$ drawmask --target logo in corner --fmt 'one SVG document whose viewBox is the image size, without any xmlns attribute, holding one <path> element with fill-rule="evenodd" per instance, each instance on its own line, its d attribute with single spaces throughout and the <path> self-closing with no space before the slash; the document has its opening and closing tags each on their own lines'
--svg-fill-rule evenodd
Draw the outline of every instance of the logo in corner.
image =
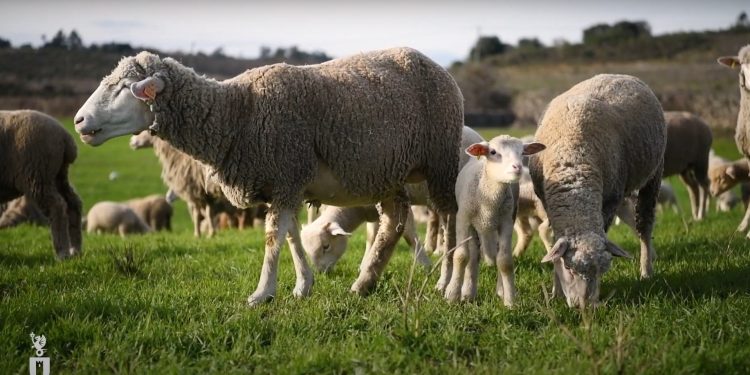
<svg viewBox="0 0 750 375">
<path fill-rule="evenodd" d="M 49 375 L 50 371 L 50 359 L 47 357 L 42 357 L 45 351 L 44 347 L 46 344 L 46 338 L 44 335 L 36 336 L 33 332 L 30 334 L 33 346 L 36 351 L 36 357 L 29 357 L 29 369 L 30 375 L 37 375 L 37 368 L 41 367 L 42 371 L 41 370 L 42 375 Z"/>
</svg>

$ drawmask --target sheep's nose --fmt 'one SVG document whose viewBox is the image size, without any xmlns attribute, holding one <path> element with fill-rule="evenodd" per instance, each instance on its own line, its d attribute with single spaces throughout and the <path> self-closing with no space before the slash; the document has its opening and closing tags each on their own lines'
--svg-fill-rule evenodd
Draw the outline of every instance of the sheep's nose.
<svg viewBox="0 0 750 375">
<path fill-rule="evenodd" d="M 77 125 L 84 121 L 84 117 L 80 115 L 74 118 L 74 124 Z"/>
<path fill-rule="evenodd" d="M 520 164 L 513 164 L 512 167 L 515 171 L 520 171 L 522 167 L 522 165 Z"/>
</svg>

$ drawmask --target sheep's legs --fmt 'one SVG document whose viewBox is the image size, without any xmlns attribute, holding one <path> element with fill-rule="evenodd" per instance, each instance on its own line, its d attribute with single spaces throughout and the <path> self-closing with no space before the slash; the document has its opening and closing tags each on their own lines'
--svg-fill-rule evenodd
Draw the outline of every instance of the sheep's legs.
<svg viewBox="0 0 750 375">
<path fill-rule="evenodd" d="M 204 213 L 205 218 L 207 221 L 208 230 L 207 235 L 208 238 L 212 238 L 215 234 L 215 229 L 213 219 L 213 215 L 211 207 L 211 204 L 206 204 L 205 208 L 204 209 L 205 215 Z"/>
<path fill-rule="evenodd" d="M 351 287 L 351 291 L 361 295 L 366 295 L 374 288 L 377 281 L 388 262 L 396 244 L 403 233 L 408 214 L 410 210 L 409 201 L 405 193 L 403 191 L 391 200 L 383 201 L 377 205 L 380 218 L 380 223 L 373 245 L 365 255 L 360 268 L 360 275 Z"/>
<path fill-rule="evenodd" d="M 497 277 L 496 294 L 503 298 L 504 306 L 511 307 L 514 303 L 516 291 L 515 289 L 513 259 L 511 251 L 512 230 L 509 224 L 507 226 L 500 228 L 500 233 L 498 239 L 498 252 L 496 257 L 497 273 Z"/>
<path fill-rule="evenodd" d="M 50 187 L 44 187 L 42 191 L 32 195 L 30 197 L 43 211 L 48 218 L 50 223 L 50 229 L 54 248 L 58 259 L 62 260 L 71 256 L 71 250 L 69 232 L 69 225 L 67 212 L 68 210 L 66 202 L 61 195 Z"/>
<path fill-rule="evenodd" d="M 688 192 L 691 205 L 691 210 L 692 216 L 695 221 L 698 221 L 702 219 L 700 212 L 700 191 L 697 180 L 696 180 L 691 171 L 686 171 L 680 175 L 681 180 L 682 180 L 686 187 Z"/>
<path fill-rule="evenodd" d="M 434 210 L 430 209 L 429 212 L 429 216 L 427 224 L 425 239 L 425 249 L 432 253 L 437 253 L 438 249 L 438 235 L 440 223 L 439 217 Z"/>
<path fill-rule="evenodd" d="M 514 257 L 520 257 L 527 249 L 533 236 L 533 230 L 529 222 L 528 218 L 518 218 L 514 224 L 514 228 L 517 235 L 517 242 L 514 248 L 513 253 Z"/>
<path fill-rule="evenodd" d="M 451 251 L 456 247 L 456 215 L 452 214 L 448 214 L 446 215 L 441 215 L 441 222 L 443 237 L 441 244 L 443 259 L 441 266 L 441 274 L 435 288 L 442 293 L 444 292 L 451 279 L 451 275 L 453 268 L 453 255 Z M 460 238 L 460 242 L 466 239 L 464 238 Z"/>
<path fill-rule="evenodd" d="M 449 281 L 445 289 L 445 298 L 450 302 L 455 302 L 460 299 L 465 282 L 464 280 L 466 271 L 469 266 L 474 260 L 478 263 L 480 249 L 475 230 L 467 225 L 462 225 L 457 228 L 457 235 L 462 238 L 470 237 L 467 243 L 457 247 L 452 253 L 446 254 L 446 258 L 451 256 L 452 260 L 452 270 Z M 466 287 L 470 288 L 471 284 L 467 283 Z"/>
<path fill-rule="evenodd" d="M 737 229 L 737 231 L 739 231 L 743 232 L 747 229 L 749 224 L 750 224 L 750 206 L 748 206 L 742 220 Z"/>
<path fill-rule="evenodd" d="M 71 255 L 77 255 L 81 253 L 82 249 L 82 243 L 81 200 L 69 184 L 67 177 L 67 170 L 65 172 L 58 182 L 58 188 L 60 193 L 65 201 L 67 206 L 68 226 L 68 230 L 70 242 L 70 251 Z"/>
<path fill-rule="evenodd" d="M 640 240 L 641 256 L 640 262 L 641 264 L 641 278 L 650 278 L 653 274 L 653 267 L 652 262 L 656 255 L 652 242 L 652 233 L 653 229 L 656 204 L 661 182 L 661 167 L 659 171 L 639 192 L 636 209 L 636 229 Z"/>
<path fill-rule="evenodd" d="M 431 261 L 425 252 L 423 247 L 420 245 L 412 212 L 410 209 L 407 219 L 403 235 L 403 238 L 413 252 L 413 255 L 418 264 L 428 269 L 431 265 Z"/>
<path fill-rule="evenodd" d="M 287 233 L 287 241 L 291 252 L 296 274 L 296 283 L 292 294 L 296 297 L 305 297 L 309 295 L 311 291 L 314 282 L 313 273 L 308 264 L 304 254 L 304 249 L 301 243 L 298 221 L 296 215 L 292 217 L 291 226 Z"/>
<path fill-rule="evenodd" d="M 264 262 L 261 271 L 259 282 L 255 292 L 248 297 L 248 304 L 252 306 L 268 301 L 276 294 L 278 261 L 281 248 L 283 245 L 285 236 L 293 226 L 293 218 L 295 214 L 294 210 L 288 209 L 280 209 L 276 206 L 270 207 L 266 218 L 265 241 L 265 249 Z"/>
<path fill-rule="evenodd" d="M 194 228 L 194 235 L 197 239 L 201 237 L 200 225 L 201 221 L 201 216 L 200 210 L 195 203 L 188 201 L 187 203 L 191 218 L 193 222 Z"/>
<path fill-rule="evenodd" d="M 553 235 L 551 232 L 549 220 L 547 218 L 539 224 L 537 230 L 547 252 L 552 248 L 553 244 Z"/>
</svg>

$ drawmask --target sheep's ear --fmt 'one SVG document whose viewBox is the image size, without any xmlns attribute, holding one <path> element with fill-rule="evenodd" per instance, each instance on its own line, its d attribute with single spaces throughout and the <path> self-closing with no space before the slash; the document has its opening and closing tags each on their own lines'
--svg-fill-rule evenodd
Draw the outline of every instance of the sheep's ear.
<svg viewBox="0 0 750 375">
<path fill-rule="evenodd" d="M 612 242 L 608 240 L 607 243 L 607 251 L 609 251 L 613 256 L 618 257 L 622 257 L 627 258 L 632 260 L 633 256 L 624 250 L 622 249 Z"/>
<path fill-rule="evenodd" d="M 737 179 L 737 171 L 735 167 L 734 166 L 730 166 L 725 170 L 725 174 L 734 180 Z"/>
<path fill-rule="evenodd" d="M 330 223 L 327 223 L 325 228 L 331 235 L 336 236 L 342 235 L 348 237 L 352 235 L 352 233 L 347 232 L 341 228 L 339 224 L 338 223 L 334 223 L 328 222 Z"/>
<path fill-rule="evenodd" d="M 544 263 L 554 261 L 558 259 L 564 255 L 570 248 L 570 244 L 566 237 L 562 237 L 557 241 L 553 247 L 543 258 L 541 262 Z"/>
<path fill-rule="evenodd" d="M 717 59 L 718 63 L 727 66 L 731 68 L 734 68 L 739 65 L 739 60 L 737 56 L 724 56 Z"/>
<path fill-rule="evenodd" d="M 523 145 L 523 150 L 522 155 L 526 156 L 527 155 L 532 155 L 539 152 L 547 148 L 544 144 L 536 142 L 532 142 L 534 143 L 528 143 Z"/>
<path fill-rule="evenodd" d="M 145 79 L 135 83 L 131 84 L 130 88 L 131 92 L 136 98 L 144 101 L 149 100 L 154 100 L 157 94 L 163 90 L 165 85 L 163 80 L 157 77 L 152 76 Z"/>
<path fill-rule="evenodd" d="M 480 143 L 475 143 L 469 146 L 465 151 L 467 155 L 478 157 L 482 156 L 486 156 L 489 152 L 489 143 L 487 142 L 482 142 Z"/>
</svg>

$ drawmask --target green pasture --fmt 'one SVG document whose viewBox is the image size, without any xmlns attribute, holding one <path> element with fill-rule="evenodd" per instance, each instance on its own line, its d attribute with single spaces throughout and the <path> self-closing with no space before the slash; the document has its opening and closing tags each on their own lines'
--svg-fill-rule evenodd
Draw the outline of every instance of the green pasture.
<svg viewBox="0 0 750 375">
<path fill-rule="evenodd" d="M 257 284 L 263 256 L 263 233 L 259 230 L 227 230 L 210 239 L 195 239 L 184 202 L 176 204 L 172 232 L 122 238 L 111 235 L 84 235 L 84 256 L 64 262 L 55 261 L 48 229 L 24 226 L 0 232 L 0 374 L 28 373 L 29 357 L 35 356 L 29 333 L 44 334 L 53 373 L 142 373 L 153 374 L 256 373 L 364 374 L 373 373 L 515 373 L 534 374 L 562 373 L 735 374 L 750 370 L 750 241 L 734 231 L 744 212 L 742 207 L 717 215 L 712 204 L 708 219 L 697 224 L 671 211 L 659 214 L 655 231 L 656 275 L 650 280 L 638 280 L 638 260 L 616 260 L 602 282 L 602 297 L 607 301 L 596 310 L 570 310 L 563 301 L 545 298 L 551 284 L 551 266 L 539 263 L 544 249 L 537 238 L 523 258 L 516 260 L 517 306 L 508 310 L 494 294 L 495 269 L 485 266 L 481 270 L 479 296 L 475 303 L 449 305 L 433 289 L 437 276 L 412 267 L 412 257 L 402 241 L 373 295 L 364 298 L 348 293 L 364 249 L 364 228 L 357 231 L 350 241 L 350 249 L 331 275 L 316 275 L 312 296 L 301 300 L 291 296 L 295 276 L 287 249 L 281 258 L 278 294 L 271 303 L 250 309 L 244 302 Z M 70 176 L 87 209 L 99 200 L 119 200 L 165 192 L 158 163 L 151 150 L 131 151 L 125 136 L 95 148 L 79 144 L 79 155 Z M 639 242 L 625 226 L 615 226 L 609 238 L 636 255 Z M 716 153 L 732 159 L 739 157 L 732 139 L 715 139 Z M 671 178 L 684 214 L 690 213 L 686 193 L 678 178 Z M 481 130 L 486 138 L 506 130 Z M 529 132 L 510 130 L 516 136 Z"/>
</svg>

